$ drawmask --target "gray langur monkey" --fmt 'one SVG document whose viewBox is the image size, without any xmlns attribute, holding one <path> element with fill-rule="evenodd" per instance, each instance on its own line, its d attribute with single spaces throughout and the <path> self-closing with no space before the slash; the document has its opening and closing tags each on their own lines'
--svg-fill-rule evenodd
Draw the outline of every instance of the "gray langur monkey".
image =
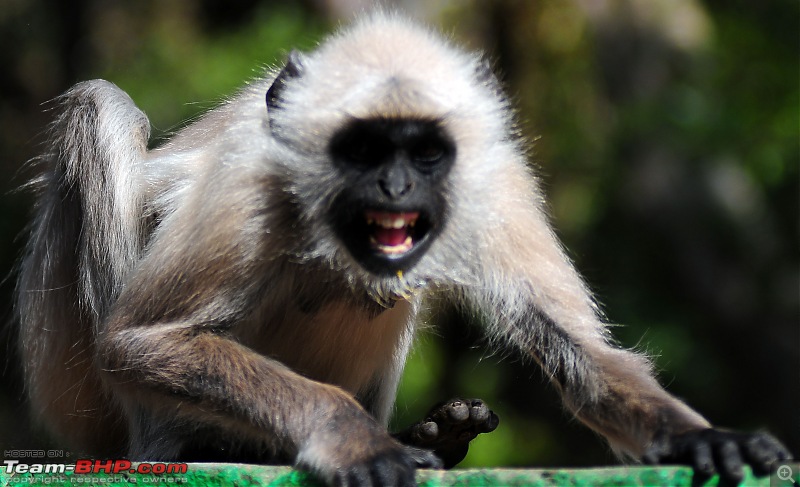
<svg viewBox="0 0 800 487">
<path fill-rule="evenodd" d="M 283 68 L 256 81 L 157 148 L 148 151 L 149 121 L 125 93 L 109 82 L 95 80 L 76 85 L 62 96 L 42 165 L 36 214 L 19 277 L 17 306 L 29 399 L 42 422 L 77 451 L 145 460 L 237 460 L 293 463 L 334 485 L 406 485 L 413 482 L 415 469 L 459 462 L 471 437 L 496 427 L 498 419 L 483 402 L 455 400 L 436 407 L 428 419 L 393 437 L 385 429 L 423 300 L 446 298 L 481 316 L 493 337 L 538 362 L 577 418 L 604 436 L 616 451 L 651 463 L 688 463 L 701 473 L 740 479 L 744 462 L 761 474 L 790 453 L 767 433 L 746 434 L 719 430 L 657 384 L 646 358 L 613 345 L 590 295 L 549 226 L 537 180 L 529 172 L 507 101 L 479 55 L 464 53 L 431 31 L 391 14 L 372 14 L 334 35 L 312 53 L 291 53 Z"/>
</svg>

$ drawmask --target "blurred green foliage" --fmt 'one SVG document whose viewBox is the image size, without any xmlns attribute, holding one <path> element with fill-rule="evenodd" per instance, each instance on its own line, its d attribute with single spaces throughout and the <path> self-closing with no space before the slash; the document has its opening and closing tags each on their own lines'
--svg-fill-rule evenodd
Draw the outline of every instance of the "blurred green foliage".
<svg viewBox="0 0 800 487">
<path fill-rule="evenodd" d="M 521 131 L 530 142 L 531 161 L 543 178 L 555 226 L 609 315 L 621 344 L 650 351 L 668 388 L 698 408 L 715 423 L 740 428 L 768 427 L 800 454 L 800 258 L 798 242 L 799 111 L 797 22 L 800 8 L 795 0 L 764 3 L 714 0 L 584 2 L 583 0 L 451 2 L 436 19 L 468 46 L 489 51 L 517 108 Z M 0 43 L 11 47 L 0 54 L 5 69 L 0 80 L 0 163 L 9 176 L 36 152 L 37 135 L 49 120 L 39 105 L 81 79 L 104 77 L 124 88 L 152 120 L 155 143 L 282 59 L 290 48 L 310 49 L 334 24 L 319 3 L 233 2 L 224 7 L 208 2 L 76 2 L 47 10 L 45 0 L 13 0 L 0 15 Z M 597 437 L 561 411 L 557 397 L 534 365 L 506 352 L 487 350 L 478 328 L 453 310 L 443 309 L 435 316 L 438 328 L 421 333 L 402 382 L 395 421 L 398 427 L 421 418 L 433 403 L 456 395 L 485 398 L 502 417 L 499 430 L 477 439 L 464 465 L 589 465 L 614 460 Z M 8 356 L 0 397 L 0 446 L 22 448 L 46 441 L 29 434 L 16 418 L 24 414 L 12 333 L 5 333 Z M 20 246 L 12 237 L 20 232 L 30 203 L 24 194 L 6 192 L 24 181 L 26 170 L 0 187 L 0 264 L 10 269 Z M 12 279 L 0 286 L 3 299 L 9 304 Z"/>
<path fill-rule="evenodd" d="M 99 72 L 98 77 L 112 80 L 131 95 L 149 116 L 157 137 L 166 136 L 178 124 L 188 123 L 191 118 L 215 106 L 249 80 L 263 76 L 266 70 L 279 64 L 290 48 L 309 50 L 329 28 L 323 20 L 308 13 L 298 7 L 265 5 L 254 10 L 247 22 L 232 28 L 210 33 L 185 17 L 190 13 L 174 7 L 179 3 L 167 3 L 160 7 L 167 11 L 141 22 L 145 30 L 136 49 L 126 49 L 127 56 L 112 56 Z M 112 34 L 123 37 L 130 34 L 124 31 Z"/>
</svg>

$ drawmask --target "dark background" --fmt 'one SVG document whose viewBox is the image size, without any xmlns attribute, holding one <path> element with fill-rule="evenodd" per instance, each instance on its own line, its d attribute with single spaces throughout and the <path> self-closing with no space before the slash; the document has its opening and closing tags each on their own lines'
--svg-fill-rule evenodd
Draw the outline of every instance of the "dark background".
<svg viewBox="0 0 800 487">
<path fill-rule="evenodd" d="M 800 6 L 795 0 L 763 2 L 728 0 L 576 0 L 455 2 L 396 1 L 400 7 L 444 29 L 467 47 L 489 52 L 517 108 L 523 134 L 530 140 L 531 160 L 543 177 L 555 226 L 610 319 L 622 344 L 652 353 L 663 383 L 717 424 L 741 429 L 768 428 L 800 455 L 800 275 L 798 185 L 800 111 L 798 25 Z M 310 49 L 329 30 L 351 15 L 355 2 L 344 0 L 291 2 L 89 1 L 6 0 L 0 8 L 0 270 L 9 276 L 0 284 L 0 311 L 11 321 L 13 273 L 31 203 L 27 193 L 15 191 L 31 174 L 24 163 L 36 154 L 50 116 L 45 103 L 78 81 L 101 76 L 123 87 L 151 118 L 155 140 L 217 102 L 266 66 L 279 62 L 290 48 Z M 535 368 L 511 355 L 487 351 L 479 330 L 465 326 L 459 316 L 440 316 L 441 327 L 421 334 L 406 373 L 397 406 L 398 426 L 419 418 L 432 403 L 452 395 L 480 396 L 489 401 L 502 418 L 499 430 L 478 440 L 464 465 L 596 465 L 615 461 L 599 438 L 563 413 L 556 395 Z M 0 448 L 56 446 L 28 423 L 12 327 L 0 333 Z"/>
</svg>

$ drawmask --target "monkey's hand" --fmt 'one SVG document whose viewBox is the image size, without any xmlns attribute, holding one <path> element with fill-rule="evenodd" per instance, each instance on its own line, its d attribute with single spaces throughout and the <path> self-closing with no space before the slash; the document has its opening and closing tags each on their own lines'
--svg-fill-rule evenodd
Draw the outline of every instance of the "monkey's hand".
<svg viewBox="0 0 800 487">
<path fill-rule="evenodd" d="M 656 438 L 642 457 L 643 462 L 649 464 L 689 464 L 701 478 L 708 478 L 716 473 L 725 481 L 738 486 L 744 476 L 743 467 L 744 463 L 750 465 L 755 475 L 760 476 L 766 475 L 781 462 L 789 461 L 792 457 L 788 450 L 774 437 L 766 433 L 742 433 L 709 428 L 711 429 L 697 430 L 675 435 L 661 435 Z"/>
<path fill-rule="evenodd" d="M 315 432 L 313 438 L 300 451 L 297 457 L 297 466 L 302 469 L 311 471 L 328 485 L 339 487 L 407 487 L 416 486 L 415 475 L 416 468 L 442 468 L 442 462 L 430 451 L 402 444 L 390 436 L 383 427 L 378 424 L 370 417 L 360 415 L 361 411 L 350 411 L 350 413 L 333 419 Z"/>
<path fill-rule="evenodd" d="M 453 399 L 434 406 L 425 419 L 394 435 L 399 440 L 407 445 L 433 450 L 436 455 L 443 460 L 444 468 L 449 469 L 456 465 L 466 456 L 469 446 L 469 442 L 479 434 L 493 431 L 499 424 L 498 416 L 480 399 Z"/>
</svg>

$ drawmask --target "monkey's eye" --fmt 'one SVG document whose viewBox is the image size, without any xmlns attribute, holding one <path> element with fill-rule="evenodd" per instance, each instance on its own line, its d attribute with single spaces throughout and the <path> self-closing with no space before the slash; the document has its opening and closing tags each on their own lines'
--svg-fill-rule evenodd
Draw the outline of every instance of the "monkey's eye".
<svg viewBox="0 0 800 487">
<path fill-rule="evenodd" d="M 378 163 L 385 159 L 390 154 L 391 149 L 387 143 L 379 139 L 373 140 L 368 140 L 361 138 L 355 138 L 348 141 L 340 147 L 340 151 L 345 158 L 351 162 L 359 164 L 365 164 L 369 165 Z"/>
<path fill-rule="evenodd" d="M 409 151 L 409 156 L 413 161 L 425 164 L 434 164 L 443 159 L 446 153 L 446 148 L 434 141 L 424 141 L 413 146 Z"/>
<path fill-rule="evenodd" d="M 346 150 L 346 157 L 352 161 L 362 163 L 368 162 L 377 151 L 369 143 L 351 143 Z"/>
</svg>

